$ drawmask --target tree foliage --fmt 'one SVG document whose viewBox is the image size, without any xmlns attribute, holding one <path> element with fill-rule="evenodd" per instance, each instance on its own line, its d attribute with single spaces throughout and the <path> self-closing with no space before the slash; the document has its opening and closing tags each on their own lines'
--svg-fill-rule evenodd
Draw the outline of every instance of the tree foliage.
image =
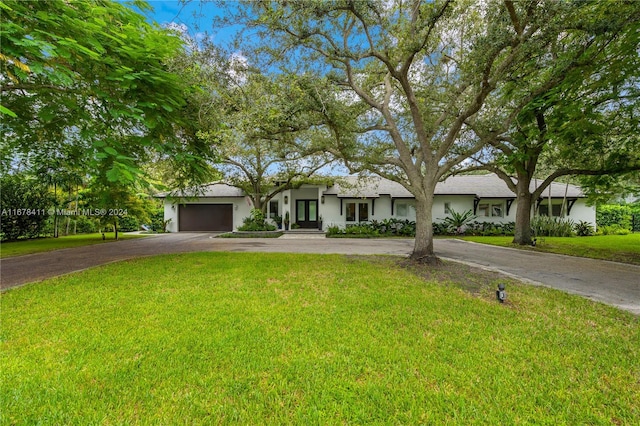
<svg viewBox="0 0 640 426">
<path fill-rule="evenodd" d="M 488 143 L 489 147 L 475 156 L 476 166 L 497 173 L 517 195 L 517 217 L 514 243 L 531 244 L 530 216 L 532 204 L 554 180 L 562 176 L 573 175 L 609 176 L 603 179 L 609 181 L 611 176 L 640 169 L 640 139 L 637 132 L 639 125 L 638 94 L 640 71 L 640 59 L 638 52 L 640 37 L 640 4 L 636 2 L 606 2 L 571 3 L 562 23 L 564 29 L 555 40 L 539 52 L 521 63 L 522 75 L 504 85 L 492 107 L 469 123 L 476 136 Z M 541 182 L 535 187 L 531 186 L 534 178 Z M 524 7 L 517 2 L 514 7 Z M 603 181 L 599 178 L 591 181 Z"/>
<path fill-rule="evenodd" d="M 311 76 L 280 75 L 270 76 L 251 68 L 246 61 L 228 55 L 224 60 L 218 52 L 218 63 L 226 63 L 226 72 L 224 78 L 220 78 L 217 87 L 210 92 L 216 102 L 216 113 L 223 125 L 202 129 L 200 136 L 211 142 L 213 151 L 220 162 L 219 167 L 228 183 L 242 189 L 251 196 L 255 208 L 264 211 L 270 199 L 284 190 L 293 188 L 310 181 L 317 171 L 328 164 L 330 160 L 323 150 L 331 136 L 321 125 L 325 118 L 319 113 L 314 91 L 316 82 Z"/>
<path fill-rule="evenodd" d="M 331 98 L 342 101 L 342 109 L 329 122 L 337 141 L 332 151 L 343 158 L 353 170 L 366 170 L 401 183 L 415 196 L 417 213 L 416 236 L 413 258 L 433 259 L 432 209 L 435 186 L 451 169 L 481 149 L 484 143 L 471 136 L 471 125 L 482 115 L 489 116 L 508 103 L 501 103 L 505 93 L 522 81 L 527 81 L 512 102 L 525 105 L 557 84 L 557 76 L 563 72 L 563 55 L 558 58 L 557 65 L 548 70 L 520 66 L 533 58 L 542 57 L 567 29 L 567 17 L 581 12 L 579 4 L 564 2 L 458 1 L 328 1 L 246 1 L 234 17 L 256 31 L 261 40 L 268 40 L 260 49 L 289 70 L 314 72 L 329 76 L 339 94 Z"/>
<path fill-rule="evenodd" d="M 47 220 L 50 216 L 50 210 L 54 205 L 53 195 L 48 190 L 47 186 L 32 177 L 21 175 L 4 175 L 0 180 L 0 209 L 2 213 L 0 220 L 0 236 L 2 241 L 9 240 L 16 240 L 20 238 L 33 238 L 43 235 Z"/>
<path fill-rule="evenodd" d="M 201 165 L 208 154 L 208 146 L 195 137 L 196 129 L 185 100 L 197 87 L 189 87 L 179 75 L 169 70 L 166 64 L 184 48 L 181 39 L 170 32 L 148 24 L 144 17 L 120 3 L 98 0 L 71 2 L 59 0 L 36 2 L 4 0 L 0 4 L 2 35 L 0 62 L 3 121 L 1 125 L 3 134 L 2 159 L 5 170 L 20 165 L 32 169 L 43 168 L 57 171 L 61 161 L 76 165 L 74 173 L 81 176 L 102 174 L 109 182 L 130 183 L 144 178 L 140 165 L 153 153 L 171 158 L 183 165 L 192 176 L 202 171 Z M 142 10 L 148 7 L 144 2 L 134 2 Z"/>
</svg>

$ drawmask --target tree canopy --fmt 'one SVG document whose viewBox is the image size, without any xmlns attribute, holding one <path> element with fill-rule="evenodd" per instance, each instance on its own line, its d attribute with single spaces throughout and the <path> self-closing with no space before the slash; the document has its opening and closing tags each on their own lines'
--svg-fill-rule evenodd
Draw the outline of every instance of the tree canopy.
<svg viewBox="0 0 640 426">
<path fill-rule="evenodd" d="M 353 113 L 330 123 L 337 142 L 332 149 L 355 170 L 367 170 L 401 183 L 416 197 L 417 220 L 414 259 L 434 259 L 433 247 L 432 210 L 435 186 L 452 168 L 483 148 L 485 141 L 472 137 L 471 125 L 482 116 L 504 113 L 506 93 L 518 85 L 518 98 L 512 96 L 511 101 L 524 106 L 559 84 L 558 76 L 565 72 L 565 58 L 575 51 L 572 47 L 568 53 L 559 51 L 554 66 L 543 69 L 521 65 L 548 53 L 575 21 L 570 18 L 584 12 L 592 4 L 549 1 L 535 3 L 504 1 L 374 1 L 362 2 L 345 0 L 332 2 L 248 1 L 230 11 L 235 21 L 243 23 L 256 32 L 262 42 L 259 48 L 271 61 L 292 72 L 314 72 L 328 77 L 334 84 L 334 91 L 343 104 L 342 112 Z M 521 88 L 518 81 L 527 81 Z"/>
<path fill-rule="evenodd" d="M 313 176 L 330 162 L 331 158 L 323 151 L 332 135 L 323 127 L 324 117 L 320 110 L 316 92 L 318 82 L 311 75 L 268 75 L 250 66 L 246 58 L 242 60 L 218 51 L 217 55 L 195 55 L 207 58 L 217 56 L 216 67 L 225 69 L 224 76 L 217 80 L 217 85 L 209 94 L 215 99 L 216 113 L 222 125 L 200 131 L 200 136 L 211 142 L 213 151 L 220 163 L 216 167 L 222 171 L 228 183 L 242 189 L 252 197 L 254 208 L 264 210 L 271 198 L 283 191 L 310 181 Z"/>
<path fill-rule="evenodd" d="M 532 72 L 529 79 L 524 75 L 504 86 L 489 113 L 477 117 L 469 123 L 476 136 L 488 143 L 488 147 L 474 157 L 474 165 L 465 169 L 485 169 L 497 173 L 517 195 L 517 217 L 514 243 L 531 244 L 530 216 L 532 204 L 556 178 L 568 175 L 610 175 L 621 174 L 640 169 L 640 139 L 637 134 L 639 116 L 638 102 L 640 75 L 640 57 L 637 50 L 640 45 L 640 4 L 636 2 L 616 2 L 614 9 L 609 2 L 585 2 L 565 16 L 564 29 L 555 41 L 520 65 L 521 70 L 537 70 L 552 77 L 547 84 L 540 85 L 541 79 Z M 531 87 L 541 87 L 533 98 L 526 98 Z M 536 188 L 529 189 L 534 178 L 540 181 Z"/>
<path fill-rule="evenodd" d="M 3 120 L 1 126 L 4 137 L 2 149 L 2 164 L 5 171 L 17 167 L 59 171 L 61 162 L 74 166 L 73 173 L 80 176 L 104 175 L 109 182 L 130 183 L 144 178 L 141 166 L 153 152 L 184 164 L 191 175 L 204 172 L 203 162 L 209 155 L 208 146 L 196 137 L 196 122 L 187 107 L 187 98 L 199 88 L 190 86 L 177 74 L 168 69 L 167 63 L 184 49 L 181 39 L 170 32 L 147 23 L 144 17 L 123 4 L 100 0 L 73 2 L 59 0 L 36 2 L 2 0 L 0 4 L 2 35 L 0 66 Z M 142 11 L 149 6 L 143 2 L 134 2 Z"/>
</svg>

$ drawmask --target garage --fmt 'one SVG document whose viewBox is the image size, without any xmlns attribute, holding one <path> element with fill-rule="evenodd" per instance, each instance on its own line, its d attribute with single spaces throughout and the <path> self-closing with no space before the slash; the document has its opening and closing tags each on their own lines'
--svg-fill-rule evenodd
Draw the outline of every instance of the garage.
<svg viewBox="0 0 640 426">
<path fill-rule="evenodd" d="M 233 231 L 233 204 L 186 204 L 179 206 L 178 217 L 178 231 L 185 231 L 198 232 L 207 231 Z"/>
</svg>

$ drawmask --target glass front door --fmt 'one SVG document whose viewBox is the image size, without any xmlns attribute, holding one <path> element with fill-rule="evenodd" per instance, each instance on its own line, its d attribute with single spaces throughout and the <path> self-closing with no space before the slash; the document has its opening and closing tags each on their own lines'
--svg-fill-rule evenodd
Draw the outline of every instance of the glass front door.
<svg viewBox="0 0 640 426">
<path fill-rule="evenodd" d="M 318 200 L 296 200 L 296 223 L 302 228 L 317 228 L 318 224 Z"/>
</svg>

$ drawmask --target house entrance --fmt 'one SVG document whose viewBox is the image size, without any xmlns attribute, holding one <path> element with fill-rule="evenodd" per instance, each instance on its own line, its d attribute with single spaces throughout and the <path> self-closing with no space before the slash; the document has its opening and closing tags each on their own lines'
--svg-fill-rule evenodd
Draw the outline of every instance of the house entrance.
<svg viewBox="0 0 640 426">
<path fill-rule="evenodd" d="M 300 200 L 296 200 L 296 223 L 302 228 L 318 228 L 318 200 L 302 200 L 298 199 Z"/>
</svg>

